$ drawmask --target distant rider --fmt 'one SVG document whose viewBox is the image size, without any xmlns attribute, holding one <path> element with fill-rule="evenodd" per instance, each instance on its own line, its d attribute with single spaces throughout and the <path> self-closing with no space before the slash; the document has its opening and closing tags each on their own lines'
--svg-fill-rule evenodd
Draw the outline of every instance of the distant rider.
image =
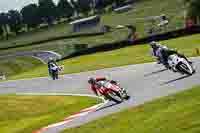
<svg viewBox="0 0 200 133">
<path fill-rule="evenodd" d="M 59 68 L 55 60 L 51 57 L 50 56 L 48 63 L 48 67 L 49 75 L 54 79 L 52 80 L 58 79 L 58 68 Z"/>
<path fill-rule="evenodd" d="M 169 49 L 168 47 L 158 43 L 154 41 L 150 42 L 150 45 L 152 49 L 151 48 L 152 52 L 152 55 L 156 57 L 157 57 L 158 61 L 158 64 L 161 63 L 167 67 L 165 68 L 167 68 L 171 69 L 168 63 L 168 57 L 173 54 L 176 54 L 180 57 L 186 59 L 189 63 L 193 63 L 192 62 L 188 60 L 185 56 L 172 49 Z"/>
</svg>

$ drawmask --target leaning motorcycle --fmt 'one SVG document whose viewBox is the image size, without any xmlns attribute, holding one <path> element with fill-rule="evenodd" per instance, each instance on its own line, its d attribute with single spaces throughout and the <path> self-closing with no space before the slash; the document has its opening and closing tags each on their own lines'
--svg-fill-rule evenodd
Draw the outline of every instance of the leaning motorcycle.
<svg viewBox="0 0 200 133">
<path fill-rule="evenodd" d="M 107 99 L 108 99 L 117 103 L 120 103 L 124 101 L 124 100 L 128 100 L 130 97 L 127 92 L 124 88 L 120 87 L 120 85 L 115 82 L 104 81 L 100 86 L 102 87 L 99 87 L 98 92 L 102 95 Z"/>
<path fill-rule="evenodd" d="M 195 73 L 195 70 L 192 64 L 190 63 L 184 58 L 179 57 L 177 54 L 172 54 L 174 55 L 170 55 L 168 58 L 168 63 L 171 68 L 175 71 L 180 72 L 178 73 L 184 74 L 191 75 Z"/>
<path fill-rule="evenodd" d="M 55 80 L 58 79 L 59 72 L 63 71 L 64 67 L 65 66 L 55 66 L 51 68 L 51 74 L 50 75 L 54 81 Z"/>
</svg>

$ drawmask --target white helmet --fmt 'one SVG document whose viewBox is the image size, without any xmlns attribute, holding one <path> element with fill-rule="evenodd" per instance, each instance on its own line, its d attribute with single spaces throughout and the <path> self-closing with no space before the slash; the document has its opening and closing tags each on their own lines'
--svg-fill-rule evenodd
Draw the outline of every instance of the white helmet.
<svg viewBox="0 0 200 133">
<path fill-rule="evenodd" d="M 49 58 L 48 62 L 49 60 L 49 62 L 54 61 L 54 58 L 50 57 Z"/>
<path fill-rule="evenodd" d="M 162 48 L 167 50 L 169 48 L 166 46 L 162 46 Z"/>
<path fill-rule="evenodd" d="M 156 44 L 156 42 L 154 41 L 152 41 L 149 43 L 151 46 Z"/>
<path fill-rule="evenodd" d="M 152 41 L 151 43 L 150 41 L 150 46 L 153 48 L 160 48 L 161 46 L 162 45 L 158 44 L 154 41 Z"/>
</svg>

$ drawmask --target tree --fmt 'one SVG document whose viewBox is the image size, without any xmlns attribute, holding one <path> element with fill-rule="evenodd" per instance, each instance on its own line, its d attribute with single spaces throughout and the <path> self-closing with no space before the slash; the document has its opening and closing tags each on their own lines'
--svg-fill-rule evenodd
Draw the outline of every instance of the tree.
<svg viewBox="0 0 200 133">
<path fill-rule="evenodd" d="M 112 0 L 95 0 L 95 9 L 96 9 L 98 13 L 102 13 L 108 5 L 112 5 L 114 1 Z"/>
<path fill-rule="evenodd" d="M 57 7 L 59 16 L 61 17 L 65 17 L 69 18 L 69 17 L 73 16 L 74 12 L 74 9 L 73 8 L 67 0 L 60 0 L 58 3 Z"/>
<path fill-rule="evenodd" d="M 78 4 L 76 0 L 71 0 L 71 3 L 73 7 L 75 15 L 78 16 L 79 16 L 80 11 L 79 8 Z"/>
<path fill-rule="evenodd" d="M 3 30 L 2 26 L 0 24 L 0 36 L 3 36 L 4 31 Z"/>
<path fill-rule="evenodd" d="M 182 1 L 186 4 L 190 2 L 192 0 L 184 0 Z"/>
<path fill-rule="evenodd" d="M 6 39 L 8 39 L 8 31 L 7 26 L 9 22 L 7 21 L 9 21 L 8 16 L 8 14 L 6 13 L 0 13 L 0 25 L 2 29 L 6 35 Z"/>
<path fill-rule="evenodd" d="M 22 27 L 22 17 L 20 13 L 16 10 L 10 10 L 9 12 L 8 10 L 8 14 L 9 20 L 8 18 L 8 23 L 12 32 L 15 32 L 16 34 L 17 35 L 19 31 Z"/>
<path fill-rule="evenodd" d="M 94 8 L 96 9 L 98 13 L 101 13 L 104 9 L 106 6 L 105 2 L 103 1 L 105 0 L 95 0 Z"/>
<path fill-rule="evenodd" d="M 123 5 L 125 1 L 126 0 L 115 0 L 115 3 L 117 7 L 123 6 Z"/>
<path fill-rule="evenodd" d="M 38 6 L 35 4 L 30 4 L 22 8 L 21 12 L 22 16 L 23 23 L 27 25 L 27 29 L 29 30 L 30 28 L 34 28 L 38 26 L 40 22 L 40 20 L 38 14 Z"/>
<path fill-rule="evenodd" d="M 92 0 L 77 0 L 77 4 L 80 12 L 86 15 L 88 15 L 89 11 L 91 11 L 91 8 Z"/>
<path fill-rule="evenodd" d="M 48 25 L 53 24 L 51 23 L 55 20 L 57 13 L 56 7 L 52 0 L 39 0 L 39 7 L 38 14 L 41 20 L 48 23 Z"/>
<path fill-rule="evenodd" d="M 195 18 L 196 20 L 200 21 L 200 1 L 198 0 L 184 0 L 185 4 L 186 2 L 187 8 L 187 16 L 191 18 Z"/>
<path fill-rule="evenodd" d="M 91 8 L 92 0 L 80 0 L 74 1 L 76 0 L 71 0 L 72 5 L 73 5 L 75 10 L 78 15 L 81 13 L 86 14 L 84 15 L 88 15 L 89 11 L 91 11 Z"/>
</svg>

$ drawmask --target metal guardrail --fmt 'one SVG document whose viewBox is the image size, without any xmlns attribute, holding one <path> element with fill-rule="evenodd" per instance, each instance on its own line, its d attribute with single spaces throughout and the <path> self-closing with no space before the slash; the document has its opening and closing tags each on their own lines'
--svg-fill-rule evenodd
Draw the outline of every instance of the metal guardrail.
<svg viewBox="0 0 200 133">
<path fill-rule="evenodd" d="M 114 9 L 115 12 L 120 13 L 125 12 L 131 9 L 132 9 L 132 5 L 127 5 L 125 6 L 124 6 Z"/>
</svg>

